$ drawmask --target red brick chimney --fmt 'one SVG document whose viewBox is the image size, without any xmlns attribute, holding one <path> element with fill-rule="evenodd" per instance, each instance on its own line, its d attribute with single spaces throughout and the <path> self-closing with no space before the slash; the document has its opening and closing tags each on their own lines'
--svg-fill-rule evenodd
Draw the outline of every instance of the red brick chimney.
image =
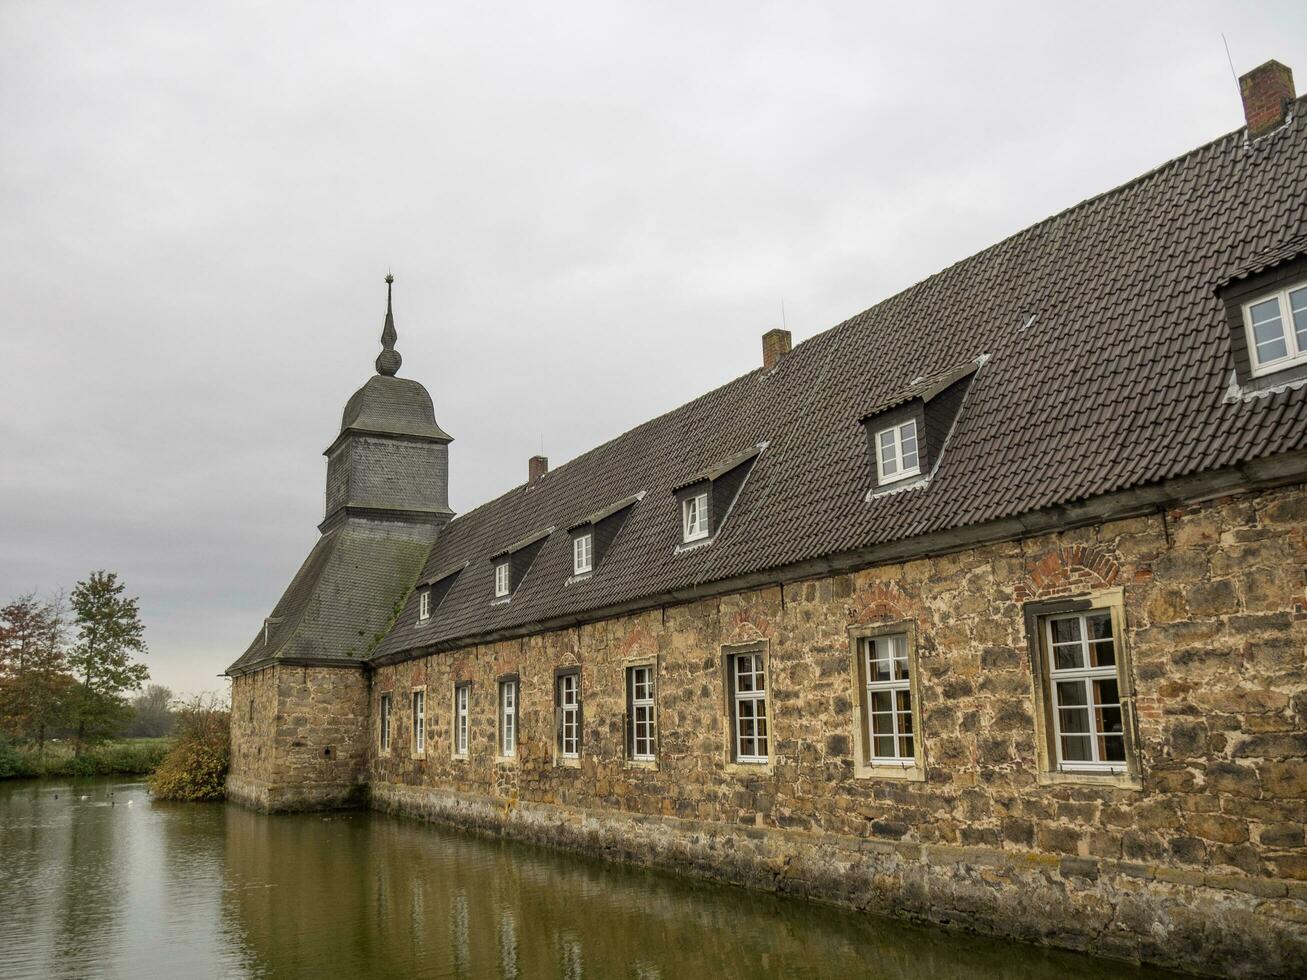
<svg viewBox="0 0 1307 980">
<path fill-rule="evenodd" d="M 784 355 L 790 352 L 792 344 L 791 334 L 788 330 L 777 328 L 769 331 L 762 336 L 763 358 L 763 369 L 772 369 Z"/>
<path fill-rule="evenodd" d="M 534 483 L 542 477 L 548 472 L 548 457 L 541 455 L 536 455 L 529 458 L 529 483 Z"/>
<path fill-rule="evenodd" d="M 1276 129 L 1286 121 L 1288 106 L 1296 97 L 1291 69 L 1272 59 L 1241 77 L 1239 81 L 1249 137 L 1254 139 Z"/>
</svg>

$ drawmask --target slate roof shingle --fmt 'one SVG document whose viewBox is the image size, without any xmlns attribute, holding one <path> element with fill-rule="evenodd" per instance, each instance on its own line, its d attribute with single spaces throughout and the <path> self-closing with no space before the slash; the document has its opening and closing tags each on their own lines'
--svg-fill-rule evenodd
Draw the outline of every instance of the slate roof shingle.
<svg viewBox="0 0 1307 980">
<path fill-rule="evenodd" d="M 490 634 L 566 617 L 597 617 L 604 609 L 700 585 L 945 530 L 961 528 L 1274 454 L 1307 449 L 1307 390 L 1289 390 L 1249 403 L 1225 400 L 1232 359 L 1218 284 L 1294 249 L 1307 232 L 1307 112 L 1297 111 L 1292 125 L 1248 146 L 1240 129 L 1101 196 L 1083 202 L 946 269 L 795 347 L 770 372 L 759 368 L 616 438 L 448 523 L 432 548 L 425 575 L 467 563 L 429 625 L 418 631 L 413 597 L 373 656 L 393 658 L 422 647 L 460 645 Z M 860 419 L 913 385 L 985 354 L 989 358 L 977 375 L 931 483 L 917 491 L 867 499 L 872 467 Z M 608 504 L 643 492 L 596 574 L 572 585 L 569 535 L 552 533 L 509 603 L 494 605 L 491 556 L 541 527 L 569 528 Z M 672 489 L 744 447 L 767 442 L 714 544 L 677 554 L 681 521 Z"/>
</svg>

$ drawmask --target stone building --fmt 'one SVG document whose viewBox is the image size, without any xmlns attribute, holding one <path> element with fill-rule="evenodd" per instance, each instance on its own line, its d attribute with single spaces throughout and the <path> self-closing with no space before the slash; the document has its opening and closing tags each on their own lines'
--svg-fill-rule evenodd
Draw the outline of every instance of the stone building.
<svg viewBox="0 0 1307 980">
<path fill-rule="evenodd" d="M 1273 61 L 1242 78 L 1247 126 L 978 253 L 792 349 L 784 330 L 765 334 L 761 367 L 554 470 L 533 458 L 527 483 L 456 519 L 446 506 L 447 443 L 424 388 L 400 378 L 389 302 L 378 373 L 350 401 L 329 457 L 323 536 L 248 649 L 233 666 L 232 798 L 270 810 L 356 803 L 925 921 L 1218 974 L 1288 976 L 1307 971 L 1307 101 L 1295 99 L 1289 70 Z"/>
</svg>

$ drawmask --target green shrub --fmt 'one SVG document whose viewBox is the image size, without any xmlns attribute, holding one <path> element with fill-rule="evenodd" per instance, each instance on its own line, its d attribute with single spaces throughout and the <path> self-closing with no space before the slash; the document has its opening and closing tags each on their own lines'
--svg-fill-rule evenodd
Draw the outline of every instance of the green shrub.
<svg viewBox="0 0 1307 980">
<path fill-rule="evenodd" d="M 177 736 L 174 745 L 148 779 L 151 791 L 157 799 L 185 801 L 223 800 L 230 755 L 230 712 L 209 700 L 197 699 L 177 711 Z"/>
<path fill-rule="evenodd" d="M 0 779 L 39 776 L 39 772 L 33 764 L 31 754 L 19 750 L 4 738 L 0 738 Z"/>
</svg>

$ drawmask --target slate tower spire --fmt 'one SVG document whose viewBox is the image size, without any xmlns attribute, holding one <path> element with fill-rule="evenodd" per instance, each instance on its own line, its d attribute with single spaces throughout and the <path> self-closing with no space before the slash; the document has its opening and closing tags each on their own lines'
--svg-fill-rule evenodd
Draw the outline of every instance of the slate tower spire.
<svg viewBox="0 0 1307 980">
<path fill-rule="evenodd" d="M 376 370 L 380 376 L 394 377 L 402 363 L 402 357 L 395 349 L 397 334 L 395 327 L 392 306 L 392 293 L 394 278 L 389 272 L 384 279 L 387 285 L 387 307 L 381 339 L 383 350 L 376 360 Z"/>
</svg>

